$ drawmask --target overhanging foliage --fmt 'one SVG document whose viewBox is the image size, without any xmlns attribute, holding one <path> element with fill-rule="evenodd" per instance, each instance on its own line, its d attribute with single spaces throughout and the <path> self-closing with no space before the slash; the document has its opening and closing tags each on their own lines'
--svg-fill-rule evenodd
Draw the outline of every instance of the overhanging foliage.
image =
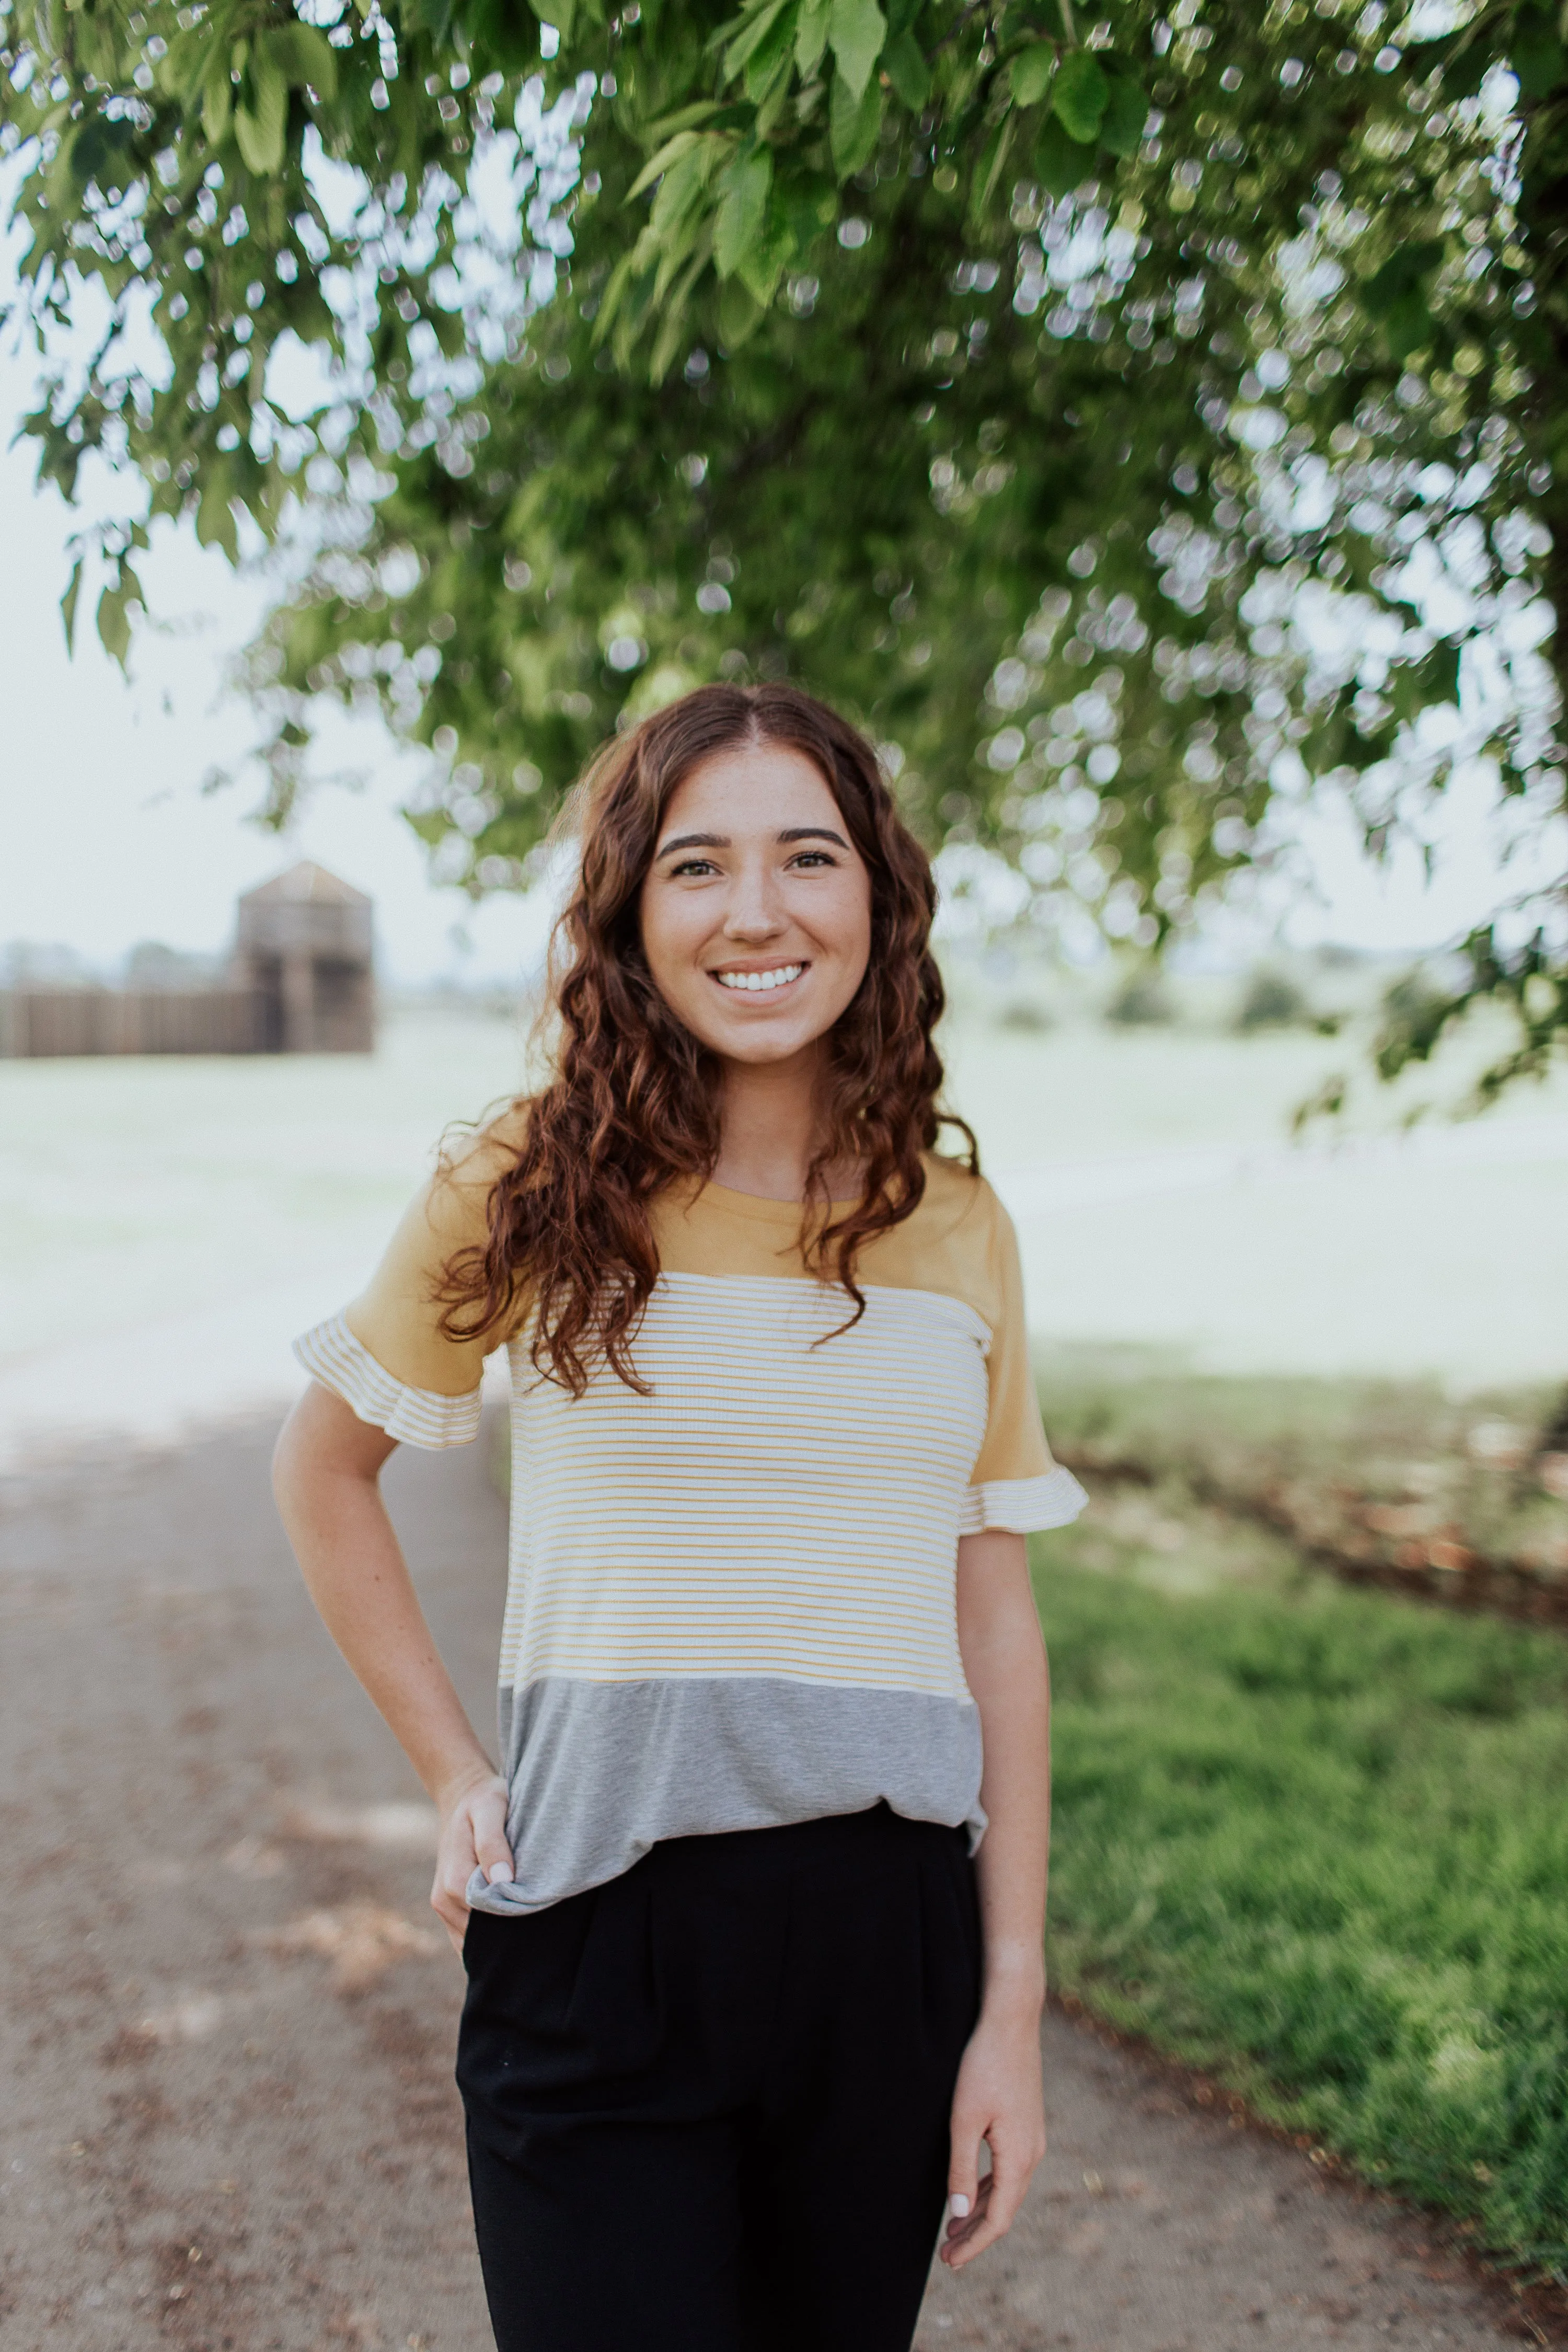
<svg viewBox="0 0 1568 2352">
<path fill-rule="evenodd" d="M 1020 863 L 1047 920 L 1088 903 L 1113 934 L 1152 945 L 1253 855 L 1273 795 L 1337 770 L 1380 841 L 1463 752 L 1490 748 L 1509 787 L 1542 823 L 1563 804 L 1549 698 L 1531 650 L 1531 608 L 1558 595 L 1563 56 L 1554 14 L 1484 5 L 1436 37 L 1380 6 L 1236 10 L 1109 0 L 1102 18 L 1057 0 L 988 11 L 943 0 L 765 0 L 737 14 L 667 0 L 615 16 L 540 1 L 545 31 L 498 1 L 295 12 L 279 0 L 209 0 L 205 7 L 11 8 L 7 118 L 26 138 L 26 294 L 42 332 L 103 315 L 93 362 L 66 368 L 34 423 L 45 472 L 69 493 L 84 452 L 98 448 L 148 486 L 107 548 L 100 631 L 123 654 L 147 514 L 195 508 L 199 532 L 232 548 L 239 515 L 276 536 L 307 482 L 316 551 L 256 662 L 271 712 L 276 806 L 298 786 L 315 693 L 371 697 L 438 754 L 417 820 L 450 876 L 486 888 L 514 879 L 584 752 L 627 709 L 706 675 L 790 672 L 859 711 L 902 759 L 900 788 L 928 838 L 977 837 Z M 1562 956 L 1489 929 L 1446 1018 L 1479 992 L 1533 991 L 1526 1061 L 1561 1030 Z M 333 369 L 308 418 L 284 396 L 306 344 Z M 1430 1013 L 1388 1038 L 1391 1062 L 1428 1042 Z"/>
</svg>

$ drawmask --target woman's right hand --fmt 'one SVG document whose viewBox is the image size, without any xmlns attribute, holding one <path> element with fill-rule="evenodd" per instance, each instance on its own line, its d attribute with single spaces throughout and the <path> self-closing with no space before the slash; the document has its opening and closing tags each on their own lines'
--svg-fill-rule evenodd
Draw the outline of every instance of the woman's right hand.
<svg viewBox="0 0 1568 2352">
<path fill-rule="evenodd" d="M 467 1890 L 475 1868 L 480 1869 L 490 1885 L 512 1882 L 515 1872 L 506 1833 L 509 1791 L 505 1779 L 486 1770 L 441 1798 L 438 1807 L 440 1819 L 436 1871 L 429 1902 L 444 1924 L 455 1949 L 461 1954 L 469 1914 Z"/>
</svg>

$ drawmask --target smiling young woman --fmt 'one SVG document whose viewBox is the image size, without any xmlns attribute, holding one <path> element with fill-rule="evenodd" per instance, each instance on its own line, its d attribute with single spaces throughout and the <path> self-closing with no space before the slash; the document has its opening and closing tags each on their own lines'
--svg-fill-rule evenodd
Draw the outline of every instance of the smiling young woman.
<svg viewBox="0 0 1568 2352">
<path fill-rule="evenodd" d="M 928 945 L 934 886 L 860 736 L 795 688 L 718 687 L 685 697 L 607 750 L 578 792 L 578 883 L 557 933 L 555 1066 L 547 1083 L 441 1164 L 362 1297 L 299 1343 L 313 1381 L 279 1442 L 279 1502 L 321 1615 L 437 1802 L 442 1827 L 433 1899 L 468 1971 L 458 2059 L 481 2266 L 500 2352 L 907 2352 L 945 2205 L 942 2259 L 960 2269 L 1009 2227 L 1045 2144 L 1037 2038 L 1048 1823 L 1048 1685 L 1023 1538 L 1076 1516 L 1082 1491 L 1049 1457 L 1032 1390 L 1016 1244 L 964 1129 L 939 1109 L 941 981 Z M 502 1642 L 499 1774 L 467 1720 L 424 1624 L 376 1481 L 395 1444 L 455 1444 L 477 1433 L 481 1360 L 505 1344 L 512 1370 L 512 1561 Z M 968 1148 L 955 1160 L 934 1150 L 945 1123 Z"/>
</svg>

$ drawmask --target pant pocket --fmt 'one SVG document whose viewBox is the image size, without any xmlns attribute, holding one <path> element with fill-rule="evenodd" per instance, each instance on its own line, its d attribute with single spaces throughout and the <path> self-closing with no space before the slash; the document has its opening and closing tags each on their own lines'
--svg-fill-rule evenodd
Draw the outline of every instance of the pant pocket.
<svg viewBox="0 0 1568 2352">
<path fill-rule="evenodd" d="M 637 1868 L 598 1888 L 594 1916 L 582 1946 L 565 2019 L 565 2030 L 591 2058 L 601 2080 L 644 2074 L 656 2061 L 664 2040 L 664 2011 L 656 1951 L 658 1895 L 650 1873 Z"/>
<path fill-rule="evenodd" d="M 472 1911 L 465 1937 L 464 1959 L 468 1979 L 458 2037 L 457 2080 L 470 2111 L 509 2111 L 568 2087 L 583 2074 L 582 2056 L 568 2021 L 576 1975 L 592 1926 L 595 1895 L 590 1892 L 536 1913 L 506 1916 Z"/>
</svg>

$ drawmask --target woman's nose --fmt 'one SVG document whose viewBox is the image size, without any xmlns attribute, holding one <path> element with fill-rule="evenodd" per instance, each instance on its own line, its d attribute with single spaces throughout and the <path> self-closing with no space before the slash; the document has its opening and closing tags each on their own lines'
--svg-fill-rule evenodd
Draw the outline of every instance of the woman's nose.
<svg viewBox="0 0 1568 2352">
<path fill-rule="evenodd" d="M 767 938 L 783 928 L 783 919 L 770 878 L 761 875 L 741 877 L 724 926 L 725 934 L 736 940 Z"/>
</svg>

